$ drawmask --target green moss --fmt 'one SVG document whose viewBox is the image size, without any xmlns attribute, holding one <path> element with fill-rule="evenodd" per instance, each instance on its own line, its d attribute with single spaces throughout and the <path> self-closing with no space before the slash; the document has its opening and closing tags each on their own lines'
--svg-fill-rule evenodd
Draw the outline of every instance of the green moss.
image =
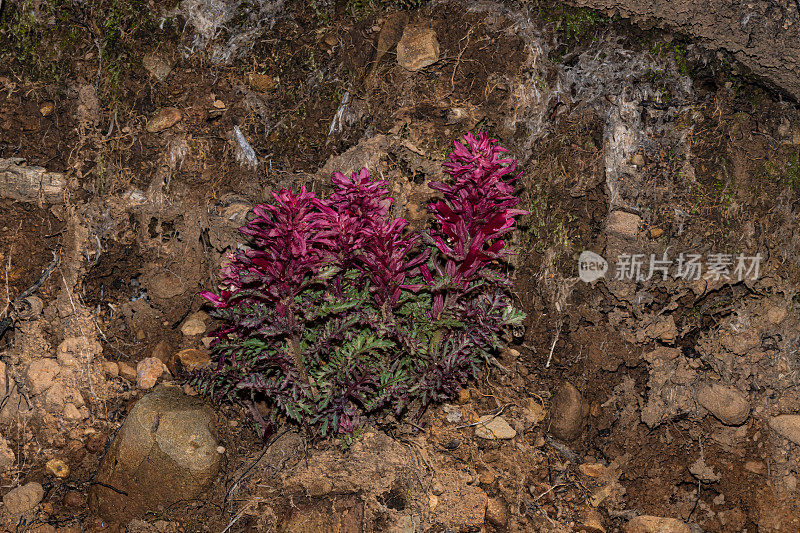
<svg viewBox="0 0 800 533">
<path fill-rule="evenodd" d="M 650 53 L 654 56 L 660 59 L 669 59 L 673 60 L 678 71 L 682 75 L 687 76 L 691 74 L 691 67 L 687 55 L 687 50 L 686 43 L 682 42 L 662 42 L 653 43 L 650 48 Z"/>
<path fill-rule="evenodd" d="M 555 31 L 560 34 L 567 41 L 578 41 L 588 37 L 592 37 L 593 32 L 598 26 L 607 24 L 613 20 L 605 16 L 594 10 L 586 8 L 575 8 L 561 4 L 540 8 L 540 16 L 543 20 L 555 23 Z"/>
<path fill-rule="evenodd" d="M 800 153 L 795 152 L 795 153 L 789 156 L 786 167 L 787 183 L 795 192 L 800 192 Z"/>
<path fill-rule="evenodd" d="M 114 101 L 119 99 L 118 89 L 121 78 L 132 72 L 144 51 L 163 39 L 165 32 L 161 31 L 150 7 L 146 0 L 91 0 L 81 3 L 65 0 L 39 2 L 24 0 L 18 3 L 7 5 L 0 24 L 0 60 L 4 65 L 27 83 L 58 82 L 64 77 L 73 75 L 76 67 L 75 53 L 93 50 L 96 57 L 101 52 L 103 57 L 95 59 L 100 66 L 99 93 L 101 100 Z"/>
</svg>

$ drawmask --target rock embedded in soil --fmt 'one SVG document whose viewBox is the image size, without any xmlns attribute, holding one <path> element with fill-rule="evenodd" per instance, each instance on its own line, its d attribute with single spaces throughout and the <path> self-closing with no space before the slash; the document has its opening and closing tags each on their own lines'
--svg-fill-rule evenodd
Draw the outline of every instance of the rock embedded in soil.
<svg viewBox="0 0 800 533">
<path fill-rule="evenodd" d="M 70 490 L 63 496 L 62 502 L 65 507 L 72 508 L 76 508 L 80 507 L 84 505 L 84 496 L 79 492 L 74 490 Z"/>
<path fill-rule="evenodd" d="M 137 387 L 144 390 L 151 389 L 157 382 L 163 373 L 165 369 L 163 362 L 159 359 L 154 357 L 150 357 L 144 359 L 137 364 L 136 371 L 136 376 Z"/>
<path fill-rule="evenodd" d="M 45 358 L 35 359 L 30 365 L 27 371 L 27 380 L 33 394 L 40 394 L 44 392 L 52 386 L 55 378 L 60 371 L 60 365 L 55 359 Z"/>
<path fill-rule="evenodd" d="M 172 70 L 172 67 L 168 61 L 158 55 L 152 54 L 146 54 L 142 59 L 142 64 L 152 78 L 159 82 L 164 82 L 167 78 Z"/>
<path fill-rule="evenodd" d="M 207 330 L 206 322 L 209 318 L 207 313 L 200 311 L 189 316 L 184 322 L 181 327 L 181 332 L 186 336 L 196 336 L 203 335 Z"/>
<path fill-rule="evenodd" d="M 45 467 L 48 472 L 55 477 L 63 479 L 69 476 L 70 471 L 69 467 L 63 460 L 58 458 L 54 458 L 49 460 L 46 464 Z"/>
<path fill-rule="evenodd" d="M 509 512 L 507 503 L 502 497 L 488 498 L 486 513 L 486 522 L 493 527 L 500 529 L 505 529 L 507 526 L 509 518 Z"/>
<path fill-rule="evenodd" d="M 772 417 L 769 421 L 769 426 L 776 432 L 796 444 L 800 445 L 800 415 L 795 415 L 787 414 Z"/>
<path fill-rule="evenodd" d="M 771 306 L 767 311 L 766 316 L 768 321 L 774 325 L 780 324 L 786 317 L 788 313 L 787 307 L 783 306 Z"/>
<path fill-rule="evenodd" d="M 612 212 L 609 216 L 607 224 L 607 231 L 623 237 L 630 238 L 636 237 L 639 233 L 639 229 L 643 219 L 637 215 L 632 213 L 617 210 Z"/>
<path fill-rule="evenodd" d="M 731 387 L 726 386 L 720 383 L 713 382 L 700 385 L 697 392 L 697 399 L 698 403 L 724 424 L 731 426 L 737 426 L 741 425 L 748 419 L 751 409 L 747 397 L 737 390 Z"/>
<path fill-rule="evenodd" d="M 397 45 L 397 60 L 400 65 L 407 70 L 414 72 L 420 70 L 437 62 L 439 58 L 440 48 L 436 33 L 434 29 L 411 25 L 407 25 L 400 40 Z"/>
<path fill-rule="evenodd" d="M 3 497 L 3 503 L 7 512 L 11 515 L 20 515 L 32 509 L 41 502 L 44 495 L 44 491 L 41 484 L 35 482 L 31 482 L 24 485 L 13 489 Z"/>
<path fill-rule="evenodd" d="M 162 385 L 141 398 L 134 406 L 102 461 L 89 494 L 89 503 L 92 510 L 110 523 L 120 523 L 145 514 L 165 509 L 177 501 L 193 499 L 209 486 L 218 473 L 221 457 L 217 449 L 218 443 L 213 433 L 214 412 L 201 400 L 187 396 L 179 389 Z"/>
<path fill-rule="evenodd" d="M 16 457 L 8 441 L 0 434 L 0 475 L 10 468 L 16 463 Z"/>
<path fill-rule="evenodd" d="M 86 418 L 84 415 L 76 405 L 68 401 L 64 406 L 62 413 L 65 419 L 72 421 L 77 421 Z"/>
<path fill-rule="evenodd" d="M 478 423 L 475 428 L 475 434 L 479 437 L 488 440 L 498 440 L 511 439 L 515 437 L 517 433 L 508 423 L 505 419 L 499 416 L 486 415 L 479 418 Z"/>
<path fill-rule="evenodd" d="M 106 376 L 114 378 L 119 376 L 119 367 L 117 363 L 109 361 L 105 361 L 101 363 L 101 367 L 103 372 Z"/>
<path fill-rule="evenodd" d="M 588 411 L 588 407 L 584 401 L 581 392 L 569 382 L 565 382 L 556 392 L 553 398 L 550 416 L 550 425 L 549 432 L 555 437 L 566 441 L 573 440 L 581 434 Z"/>
<path fill-rule="evenodd" d="M 690 473 L 697 479 L 705 483 L 714 483 L 720 480 L 720 476 L 715 473 L 711 467 L 705 463 L 704 459 L 700 456 L 689 468 Z"/>
<path fill-rule="evenodd" d="M 160 108 L 156 113 L 148 122 L 146 126 L 146 131 L 150 133 L 157 133 L 172 127 L 181 120 L 182 116 L 181 112 L 176 108 L 172 107 Z"/>
<path fill-rule="evenodd" d="M 606 530 L 603 524 L 603 518 L 600 512 L 596 509 L 590 507 L 586 512 L 586 514 L 581 524 L 582 530 L 586 533 L 606 533 Z"/>
<path fill-rule="evenodd" d="M 267 74 L 252 73 L 248 73 L 246 77 L 247 84 L 253 89 L 260 92 L 266 92 L 270 91 L 276 87 L 278 82 L 275 78 Z"/>
<path fill-rule="evenodd" d="M 42 116 L 45 117 L 49 116 L 54 111 L 55 107 L 54 103 L 51 101 L 45 101 L 40 107 L 39 111 Z"/>
<path fill-rule="evenodd" d="M 626 533 L 691 533 L 691 528 L 685 523 L 678 519 L 644 515 L 633 518 L 624 525 L 623 531 Z"/>
<path fill-rule="evenodd" d="M 188 371 L 198 370 L 204 367 L 210 363 L 210 357 L 208 353 L 202 350 L 190 348 L 179 351 L 176 355 L 177 360 L 179 361 L 182 368 Z"/>
<path fill-rule="evenodd" d="M 50 203 L 56 203 L 63 201 L 63 197 L 67 184 L 66 175 L 55 172 L 49 172 L 43 167 L 24 164 L 25 160 L 21 158 L 12 158 L 6 159 L 0 158 L 0 198 L 8 198 L 22 202 L 35 203 L 42 201 Z"/>
<path fill-rule="evenodd" d="M 136 369 L 129 364 L 124 362 L 117 362 L 118 368 L 119 376 L 128 381 L 132 383 L 137 382 L 137 373 Z"/>
</svg>

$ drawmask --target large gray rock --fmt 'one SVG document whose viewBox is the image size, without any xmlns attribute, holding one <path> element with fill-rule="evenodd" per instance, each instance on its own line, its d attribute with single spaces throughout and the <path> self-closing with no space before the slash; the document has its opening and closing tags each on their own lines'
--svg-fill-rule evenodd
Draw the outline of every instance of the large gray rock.
<svg viewBox="0 0 800 533">
<path fill-rule="evenodd" d="M 89 504 L 92 510 L 111 523 L 122 523 L 151 511 L 157 512 L 180 500 L 194 499 L 209 486 L 218 473 L 221 458 L 213 428 L 214 413 L 203 401 L 186 395 L 178 388 L 159 386 L 139 400 L 131 411 L 102 461 L 89 495 Z"/>
</svg>

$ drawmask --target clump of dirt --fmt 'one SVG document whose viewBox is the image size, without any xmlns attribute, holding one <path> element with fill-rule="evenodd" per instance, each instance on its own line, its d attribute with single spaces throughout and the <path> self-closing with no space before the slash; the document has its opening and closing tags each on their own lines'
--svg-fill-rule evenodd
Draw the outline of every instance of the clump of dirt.
<svg viewBox="0 0 800 533">
<path fill-rule="evenodd" d="M 288 426 L 267 443 L 258 441 L 246 413 L 221 405 L 220 445 L 225 449 L 223 472 L 203 501 L 182 502 L 127 524 L 128 531 L 363 530 L 613 531 L 641 514 L 708 531 L 796 531 L 800 447 L 790 426 L 798 413 L 800 236 L 797 226 L 800 188 L 800 109 L 730 70 L 731 64 L 680 35 L 632 28 L 624 21 L 548 2 L 231 2 L 185 1 L 155 7 L 98 0 L 87 4 L 27 3 L 5 7 L 0 18 L 0 160 L 63 175 L 56 197 L 14 175 L 15 197 L 0 196 L 0 464 L 3 493 L 29 482 L 42 483 L 43 499 L 20 516 L 3 516 L 3 528 L 106 531 L 110 526 L 90 514 L 85 500 L 100 458 L 132 405 L 146 391 L 135 367 L 152 356 L 170 369 L 156 378 L 181 384 L 183 348 L 202 361 L 215 323 L 202 314 L 201 289 L 214 287 L 224 255 L 242 242 L 237 230 L 272 190 L 303 184 L 324 196 L 330 172 L 366 168 L 390 182 L 396 213 L 422 229 L 443 156 L 465 131 L 488 131 L 520 160 L 519 193 L 528 212 L 512 242 L 519 252 L 508 265 L 528 318 L 524 337 L 514 339 L 451 404 L 430 407 L 418 422 L 381 420 L 354 441 L 310 442 Z M 439 43 L 439 60 L 415 73 L 398 65 L 395 48 L 407 25 L 432 29 Z M 606 276 L 587 283 L 578 258 L 597 253 Z M 63 461 L 66 471 L 47 467 L 50 460 Z"/>
</svg>

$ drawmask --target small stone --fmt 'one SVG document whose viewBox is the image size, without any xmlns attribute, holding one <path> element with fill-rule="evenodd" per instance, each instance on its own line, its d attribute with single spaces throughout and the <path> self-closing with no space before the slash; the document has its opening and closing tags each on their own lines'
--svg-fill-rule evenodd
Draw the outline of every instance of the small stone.
<svg viewBox="0 0 800 533">
<path fill-rule="evenodd" d="M 187 383 L 183 385 L 183 392 L 188 396 L 193 397 L 198 396 L 198 393 L 194 387 Z"/>
<path fill-rule="evenodd" d="M 203 335 L 206 331 L 206 321 L 208 318 L 208 314 L 204 312 L 200 311 L 188 317 L 181 327 L 181 332 L 186 336 L 194 336 Z"/>
<path fill-rule="evenodd" d="M 714 416 L 724 424 L 731 426 L 738 426 L 743 424 L 749 416 L 750 412 L 750 405 L 747 399 L 742 393 L 735 389 L 716 382 L 702 384 L 697 391 L 697 401 Z"/>
<path fill-rule="evenodd" d="M 217 109 L 224 109 L 226 108 L 226 104 L 222 101 L 218 99 L 213 102 L 213 107 Z"/>
<path fill-rule="evenodd" d="M 486 415 L 479 418 L 475 431 L 476 436 L 487 440 L 506 439 L 510 439 L 515 437 L 517 433 L 508 423 L 503 417 L 499 416 Z"/>
<path fill-rule="evenodd" d="M 781 323 L 785 319 L 787 315 L 787 311 L 786 307 L 782 306 L 771 306 L 767 311 L 767 319 L 771 324 L 776 325 Z"/>
<path fill-rule="evenodd" d="M 496 475 L 493 470 L 489 469 L 485 469 L 480 472 L 479 477 L 479 483 L 483 485 L 489 485 L 493 484 L 496 479 Z"/>
<path fill-rule="evenodd" d="M 266 92 L 274 89 L 277 85 L 277 79 L 267 74 L 248 73 L 246 80 L 249 86 L 253 89 L 260 92 Z"/>
<path fill-rule="evenodd" d="M 154 357 L 150 357 L 144 359 L 138 363 L 136 368 L 137 382 L 137 387 L 146 390 L 152 388 L 157 382 L 163 373 L 165 368 L 162 361 Z"/>
<path fill-rule="evenodd" d="M 527 423 L 531 426 L 537 425 L 545 419 L 546 415 L 545 411 L 541 404 L 536 399 L 532 398 L 527 400 L 526 406 L 523 410 L 523 415 Z"/>
<path fill-rule="evenodd" d="M 791 133 L 791 124 L 786 117 L 781 117 L 780 123 L 777 129 L 778 137 L 789 137 Z"/>
<path fill-rule="evenodd" d="M 148 54 L 143 57 L 142 62 L 143 67 L 147 70 L 151 77 L 160 82 L 164 82 L 170 74 L 172 67 L 169 62 L 163 58 L 153 54 Z"/>
<path fill-rule="evenodd" d="M 147 281 L 146 287 L 148 291 L 148 295 L 152 295 L 156 298 L 165 300 L 173 298 L 186 292 L 187 288 L 182 280 L 170 271 L 161 271 L 152 275 Z M 165 325 L 169 324 L 166 321 Z"/>
<path fill-rule="evenodd" d="M 587 511 L 582 523 L 582 528 L 585 533 L 606 533 L 606 530 L 603 524 L 603 518 L 598 510 L 590 507 Z"/>
<path fill-rule="evenodd" d="M 201 339 L 201 342 L 206 349 L 210 349 L 213 341 L 214 341 L 215 337 L 207 336 L 206 336 Z"/>
<path fill-rule="evenodd" d="M 165 340 L 161 340 L 156 346 L 153 350 L 151 356 L 159 359 L 165 364 L 169 365 L 172 358 L 173 353 L 173 349 L 170 343 Z"/>
<path fill-rule="evenodd" d="M 45 467 L 48 472 L 54 476 L 58 478 L 63 479 L 69 476 L 70 470 L 67 464 L 61 459 L 53 458 L 46 463 Z"/>
<path fill-rule="evenodd" d="M 179 351 L 176 355 L 178 361 L 180 361 L 181 366 L 186 370 L 190 371 L 202 368 L 210 363 L 210 357 L 207 352 L 197 349 L 190 348 Z"/>
<path fill-rule="evenodd" d="M 46 117 L 53 113 L 55 107 L 53 102 L 49 101 L 48 101 L 46 102 L 45 102 L 41 105 L 39 110 L 41 115 L 44 117 Z"/>
<path fill-rule="evenodd" d="M 662 228 L 659 228 L 655 227 L 650 229 L 650 234 L 651 238 L 656 239 L 663 235 L 664 231 Z"/>
<path fill-rule="evenodd" d="M 31 390 L 35 394 L 41 394 L 52 386 L 54 379 L 60 370 L 60 366 L 56 360 L 48 358 L 43 358 L 39 359 L 35 359 L 30 365 L 27 372 L 27 377 Z"/>
<path fill-rule="evenodd" d="M 432 511 L 433 510 L 439 505 L 439 498 L 437 495 L 433 494 L 429 494 L 429 507 Z"/>
<path fill-rule="evenodd" d="M 439 58 L 440 48 L 436 33 L 433 29 L 410 25 L 405 28 L 402 36 L 397 45 L 397 60 L 400 65 L 407 70 L 414 72 L 420 70 L 437 62 Z"/>
<path fill-rule="evenodd" d="M 103 361 L 101 364 L 102 371 L 106 376 L 114 378 L 119 376 L 120 371 L 119 366 L 116 362 L 108 361 Z"/>
<path fill-rule="evenodd" d="M 220 454 L 224 454 L 226 450 L 227 449 L 223 446 L 217 446 L 216 451 Z"/>
<path fill-rule="evenodd" d="M 635 214 L 617 210 L 612 212 L 609 216 L 607 225 L 607 229 L 610 233 L 614 233 L 627 238 L 635 237 L 639 234 L 639 230 L 642 220 L 639 216 Z"/>
<path fill-rule="evenodd" d="M 160 108 L 156 113 L 148 122 L 146 126 L 146 131 L 150 133 L 155 133 L 160 132 L 173 126 L 182 119 L 182 113 L 177 109 L 173 107 Z"/>
<path fill-rule="evenodd" d="M 624 525 L 623 529 L 625 533 L 691 533 L 690 527 L 685 523 L 677 519 L 643 515 L 632 519 Z"/>
<path fill-rule="evenodd" d="M 84 447 L 91 453 L 98 453 L 104 450 L 108 440 L 108 436 L 105 432 L 100 432 L 89 435 L 86 441 Z"/>
<path fill-rule="evenodd" d="M 470 399 L 471 396 L 469 391 L 465 388 L 461 388 L 458 393 L 457 403 L 462 405 L 467 403 L 471 400 Z"/>
<path fill-rule="evenodd" d="M 44 495 L 43 487 L 39 483 L 31 482 L 12 490 L 3 497 L 3 502 L 8 513 L 12 515 L 20 515 L 32 509 L 40 503 Z"/>
<path fill-rule="evenodd" d="M 0 475 L 14 465 L 16 461 L 16 457 L 8 441 L 0 434 Z"/>
<path fill-rule="evenodd" d="M 509 516 L 508 506 L 505 500 L 502 497 L 488 498 L 485 518 L 488 523 L 494 527 L 499 529 L 504 530 L 508 524 Z"/>
<path fill-rule="evenodd" d="M 570 382 L 565 382 L 556 392 L 553 397 L 550 418 L 550 427 L 549 432 L 557 438 L 568 441 L 576 438 L 582 433 L 583 427 L 588 411 L 588 407 L 583 400 L 582 394 Z"/>
<path fill-rule="evenodd" d="M 129 364 L 124 362 L 117 362 L 118 368 L 119 376 L 126 380 L 130 382 L 136 382 L 137 378 L 137 373 L 136 369 Z"/>
<path fill-rule="evenodd" d="M 766 472 L 766 466 L 764 462 L 760 461 L 751 460 L 745 462 L 744 469 L 749 472 L 759 475 L 764 475 Z"/>
<path fill-rule="evenodd" d="M 631 164 L 635 166 L 640 168 L 644 166 L 645 164 L 645 159 L 643 155 L 641 153 L 637 152 L 631 157 Z"/>
<path fill-rule="evenodd" d="M 689 471 L 695 478 L 704 483 L 716 483 L 721 478 L 718 474 L 714 472 L 712 468 L 705 463 L 704 459 L 701 457 L 689 467 Z"/>
<path fill-rule="evenodd" d="M 79 492 L 74 490 L 69 490 L 64 496 L 62 502 L 65 507 L 74 508 L 80 507 L 84 505 L 84 499 L 83 495 Z"/>
<path fill-rule="evenodd" d="M 769 426 L 780 435 L 788 439 L 796 444 L 800 445 L 800 415 L 791 415 L 787 414 L 772 417 L 769 421 Z"/>
<path fill-rule="evenodd" d="M 601 478 L 606 476 L 608 470 L 607 467 L 599 463 L 583 463 L 579 466 L 579 470 L 585 475 L 589 477 L 596 478 Z"/>
<path fill-rule="evenodd" d="M 69 402 L 64 405 L 63 416 L 68 420 L 76 421 L 85 418 L 76 405 L 70 402 Z"/>
<path fill-rule="evenodd" d="M 437 495 L 440 495 L 444 493 L 444 488 L 440 481 L 436 480 L 433 484 L 432 488 L 432 492 Z"/>
</svg>

